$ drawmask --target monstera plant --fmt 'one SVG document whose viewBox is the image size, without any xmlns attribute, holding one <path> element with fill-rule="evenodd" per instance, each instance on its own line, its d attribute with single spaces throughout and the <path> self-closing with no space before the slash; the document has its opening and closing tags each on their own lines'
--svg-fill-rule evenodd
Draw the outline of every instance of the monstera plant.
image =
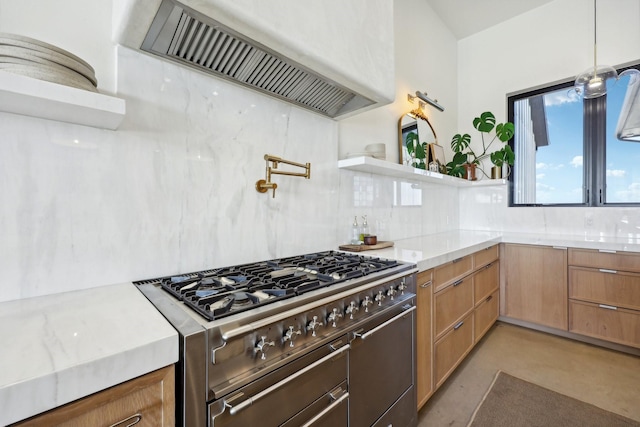
<svg viewBox="0 0 640 427">
<path fill-rule="evenodd" d="M 482 151 L 477 154 L 471 147 L 471 135 L 467 134 L 455 134 L 451 141 L 451 147 L 454 153 L 452 161 L 447 164 L 447 173 L 452 176 L 463 177 L 480 166 L 483 159 L 489 156 L 494 165 L 499 166 L 506 164 L 513 165 L 515 156 L 511 148 L 507 143 L 513 136 L 515 131 L 513 123 L 509 122 L 496 124 L 496 119 L 494 114 L 490 112 L 484 112 L 478 117 L 474 118 L 473 123 L 474 128 L 480 132 Z M 495 141 L 499 141 L 502 145 L 499 149 L 489 153 L 489 150 Z M 489 176 L 484 170 L 480 169 L 485 176 Z"/>
</svg>

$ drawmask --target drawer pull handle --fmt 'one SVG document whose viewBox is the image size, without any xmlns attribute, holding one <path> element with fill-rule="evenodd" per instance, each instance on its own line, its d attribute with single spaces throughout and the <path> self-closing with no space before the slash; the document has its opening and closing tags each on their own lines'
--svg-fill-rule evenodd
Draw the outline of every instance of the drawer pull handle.
<svg viewBox="0 0 640 427">
<path fill-rule="evenodd" d="M 487 297 L 485 301 L 487 302 L 491 300 L 493 297 L 493 295 L 491 295 Z"/>
<path fill-rule="evenodd" d="M 139 423 L 142 419 L 142 414 L 138 413 L 137 413 L 111 425 L 110 427 L 131 427 Z"/>
<path fill-rule="evenodd" d="M 553 246 L 553 249 L 563 250 L 567 250 L 567 247 L 559 246 Z"/>
<path fill-rule="evenodd" d="M 614 254 L 618 252 L 614 250 L 610 250 L 601 249 L 597 250 L 601 253 L 605 253 Z"/>
<path fill-rule="evenodd" d="M 599 269 L 600 272 L 604 273 L 617 274 L 617 271 L 616 270 L 606 269 Z"/>
<path fill-rule="evenodd" d="M 460 321 L 459 323 L 454 326 L 454 330 L 457 330 L 458 329 L 463 325 L 464 321 Z"/>
<path fill-rule="evenodd" d="M 602 308 L 612 310 L 617 310 L 617 307 L 603 304 L 599 304 L 599 307 Z"/>
<path fill-rule="evenodd" d="M 461 258 L 455 259 L 452 261 L 452 263 L 456 263 L 461 261 L 461 259 L 462 261 L 464 257 L 459 257 Z"/>
<path fill-rule="evenodd" d="M 419 286 L 422 288 L 425 288 L 432 284 L 432 281 L 431 280 L 427 282 Z"/>
<path fill-rule="evenodd" d="M 461 279 L 453 283 L 453 285 L 454 287 L 460 285 L 462 282 L 463 284 L 463 279 Z"/>
</svg>

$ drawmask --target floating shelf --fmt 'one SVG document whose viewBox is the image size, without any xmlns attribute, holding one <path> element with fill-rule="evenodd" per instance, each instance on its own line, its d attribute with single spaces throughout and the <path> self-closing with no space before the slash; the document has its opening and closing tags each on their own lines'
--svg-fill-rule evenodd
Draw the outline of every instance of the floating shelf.
<svg viewBox="0 0 640 427">
<path fill-rule="evenodd" d="M 125 116 L 125 101 L 119 98 L 53 83 L 7 72 L 0 71 L 0 111 L 31 116 L 34 117 L 113 130 L 117 129 Z"/>
<path fill-rule="evenodd" d="M 475 181 L 470 181 L 455 177 L 425 170 L 419 169 L 404 165 L 389 162 L 371 157 L 362 156 L 338 161 L 338 167 L 342 169 L 407 179 L 417 180 L 437 184 L 459 187 L 468 187 L 485 186 L 506 185 L 506 179 L 483 179 Z"/>
</svg>

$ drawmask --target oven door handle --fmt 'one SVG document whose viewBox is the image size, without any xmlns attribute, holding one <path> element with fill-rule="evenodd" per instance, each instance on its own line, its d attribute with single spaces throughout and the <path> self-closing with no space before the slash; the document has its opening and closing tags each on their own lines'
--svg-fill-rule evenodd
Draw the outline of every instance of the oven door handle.
<svg viewBox="0 0 640 427">
<path fill-rule="evenodd" d="M 289 376 L 285 379 L 269 387 L 236 405 L 231 405 L 225 402 L 225 406 L 229 408 L 229 414 L 234 415 L 250 406 L 257 401 L 297 378 L 305 374 L 316 367 L 328 361 L 338 355 L 350 349 L 350 344 L 346 344 L 346 345 L 314 362 L 304 368 Z"/>
<path fill-rule="evenodd" d="M 415 310 L 416 310 L 416 306 L 412 306 L 412 307 L 406 310 L 392 318 L 363 334 L 354 332 L 354 336 L 362 339 L 363 340 L 365 339 L 394 322 L 405 316 L 407 314 Z"/>
<path fill-rule="evenodd" d="M 345 400 L 349 398 L 349 393 L 347 392 L 340 397 L 323 410 L 307 422 L 301 426 L 304 427 L 310 427 L 325 415 L 330 412 L 339 405 Z"/>
</svg>

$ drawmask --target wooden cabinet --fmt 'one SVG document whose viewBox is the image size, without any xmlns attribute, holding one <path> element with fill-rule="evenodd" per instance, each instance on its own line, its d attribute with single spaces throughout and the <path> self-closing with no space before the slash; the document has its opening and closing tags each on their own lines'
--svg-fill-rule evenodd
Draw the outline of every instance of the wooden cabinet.
<svg viewBox="0 0 640 427">
<path fill-rule="evenodd" d="M 435 375 L 436 389 L 441 386 L 448 377 L 469 352 L 472 348 L 474 343 L 473 334 L 474 330 L 473 325 L 473 316 L 471 312 L 467 316 L 451 327 L 446 331 L 442 338 L 436 341 L 434 350 L 435 358 Z"/>
<path fill-rule="evenodd" d="M 416 340 L 416 375 L 417 405 L 419 410 L 425 404 L 434 391 L 433 374 L 433 316 L 432 303 L 433 297 L 432 274 L 433 270 L 428 270 L 417 274 L 417 300 L 416 305 L 417 309 L 416 320 L 417 325 Z"/>
<path fill-rule="evenodd" d="M 441 265 L 433 269 L 433 280 L 434 292 L 437 292 L 451 284 L 457 280 L 467 275 L 473 271 L 473 255 L 469 255 L 454 260 L 445 264 Z"/>
<path fill-rule="evenodd" d="M 569 254 L 569 330 L 576 333 L 634 347 L 640 348 L 640 253 L 617 253 L 610 251 L 587 250 L 571 248 Z"/>
<path fill-rule="evenodd" d="M 25 427 L 36 426 L 41 427 L 52 426 L 73 427 L 102 426 L 106 427 L 135 425 L 141 427 L 173 426 L 175 423 L 174 366 L 169 366 L 87 397 L 52 410 L 19 423 L 13 425 L 13 427 Z"/>
<path fill-rule="evenodd" d="M 494 262 L 485 266 L 474 275 L 474 342 L 477 343 L 486 333 L 495 322 L 499 316 L 499 262 Z"/>
<path fill-rule="evenodd" d="M 505 244 L 501 260 L 502 281 L 504 285 L 502 314 L 508 317 L 563 330 L 568 330 L 567 259 L 567 248 L 512 244 Z"/>
<path fill-rule="evenodd" d="M 434 294 L 433 298 L 434 340 L 433 348 L 435 389 L 445 382 L 448 377 L 462 361 L 478 341 L 490 328 L 495 322 L 499 313 L 499 257 L 498 244 L 487 248 L 434 269 Z M 436 277 L 440 278 L 440 287 L 437 286 Z"/>
</svg>

